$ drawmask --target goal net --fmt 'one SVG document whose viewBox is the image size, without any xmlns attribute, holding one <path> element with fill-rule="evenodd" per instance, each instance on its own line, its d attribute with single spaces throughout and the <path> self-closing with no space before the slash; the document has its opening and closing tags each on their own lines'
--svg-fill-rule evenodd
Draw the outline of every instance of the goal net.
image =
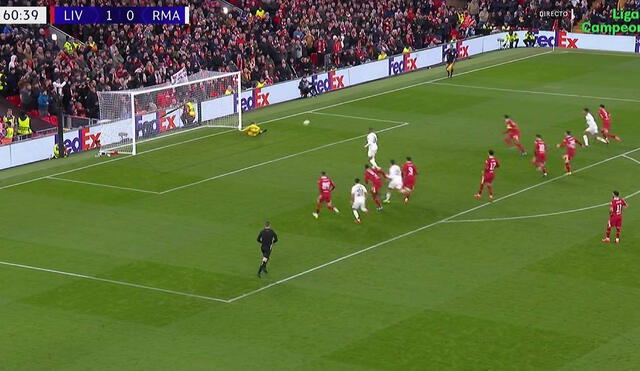
<svg viewBox="0 0 640 371">
<path fill-rule="evenodd" d="M 189 130 L 207 127 L 224 127 L 242 129 L 240 101 L 239 97 L 240 89 L 240 72 L 225 73 L 208 71 L 203 71 L 184 77 L 179 82 L 129 90 L 98 92 L 101 131 L 100 142 L 100 153 L 116 152 L 135 155 L 138 151 L 138 145 L 142 142 Z"/>
</svg>

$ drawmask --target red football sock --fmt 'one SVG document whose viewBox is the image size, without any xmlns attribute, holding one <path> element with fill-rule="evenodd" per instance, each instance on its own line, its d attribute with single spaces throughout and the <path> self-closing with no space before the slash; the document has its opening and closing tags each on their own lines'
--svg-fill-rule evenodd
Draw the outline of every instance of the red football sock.
<svg viewBox="0 0 640 371">
<path fill-rule="evenodd" d="M 546 174 L 547 172 L 547 171 L 546 167 L 543 167 L 542 170 L 542 172 Z"/>
<path fill-rule="evenodd" d="M 609 238 L 610 237 L 611 227 L 607 227 L 606 232 L 606 238 Z"/>
<path fill-rule="evenodd" d="M 377 196 L 373 198 L 375 203 L 377 206 L 378 207 L 382 207 L 380 200 Z"/>
<path fill-rule="evenodd" d="M 480 194 L 482 194 L 484 187 L 484 183 L 481 183 L 479 190 L 477 193 Z"/>
<path fill-rule="evenodd" d="M 616 237 L 619 238 L 620 238 L 621 230 L 621 228 L 616 228 Z"/>
<path fill-rule="evenodd" d="M 525 148 L 521 145 L 523 144 L 517 143 L 515 144 L 516 146 L 520 151 L 522 153 L 526 152 Z"/>
<path fill-rule="evenodd" d="M 329 206 L 328 204 L 327 208 L 331 211 L 335 210 L 334 209 L 334 206 Z"/>
<path fill-rule="evenodd" d="M 493 196 L 493 190 L 491 185 L 487 185 L 487 188 L 490 196 Z"/>
<path fill-rule="evenodd" d="M 565 163 L 565 167 L 567 171 L 567 172 L 571 172 L 571 167 L 570 163 L 566 162 L 568 163 Z"/>
</svg>

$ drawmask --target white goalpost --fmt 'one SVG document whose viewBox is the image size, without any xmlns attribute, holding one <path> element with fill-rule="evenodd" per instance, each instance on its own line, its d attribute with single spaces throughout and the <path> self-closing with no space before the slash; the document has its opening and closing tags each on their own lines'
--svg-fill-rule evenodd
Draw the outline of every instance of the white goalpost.
<svg viewBox="0 0 640 371">
<path fill-rule="evenodd" d="M 119 91 L 98 91 L 101 130 L 100 143 L 100 153 L 119 153 L 137 155 L 139 143 L 205 127 L 221 127 L 242 129 L 242 116 L 240 99 L 241 85 L 240 72 L 225 73 L 208 71 L 202 71 L 189 76 L 185 76 L 177 83 L 167 83 L 150 87 Z"/>
</svg>

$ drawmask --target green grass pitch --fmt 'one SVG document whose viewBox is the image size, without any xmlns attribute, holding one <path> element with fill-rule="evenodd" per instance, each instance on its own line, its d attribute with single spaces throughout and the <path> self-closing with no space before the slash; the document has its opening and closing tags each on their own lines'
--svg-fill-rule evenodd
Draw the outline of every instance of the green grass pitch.
<svg viewBox="0 0 640 371">
<path fill-rule="evenodd" d="M 217 129 L 202 129 L 141 144 L 138 157 L 94 158 L 94 152 L 8 170 L 0 174 L 3 232 L 0 236 L 0 369 L 7 370 L 212 370 L 402 370 L 495 369 L 636 370 L 640 368 L 640 197 L 630 198 L 620 245 L 600 243 L 607 217 L 607 203 L 614 188 L 626 196 L 640 191 L 640 79 L 638 55 L 522 49 L 488 54 L 458 63 L 455 78 L 446 80 L 443 66 L 246 114 L 245 119 L 265 123 L 268 134 L 255 138 Z M 405 206 L 396 194 L 384 211 L 365 216 L 362 225 L 354 225 L 347 198 L 353 178 L 362 176 L 366 155 L 363 145 L 368 126 L 380 130 L 378 162 L 387 169 L 389 160 L 411 156 L 421 172 L 413 200 Z M 562 151 L 555 148 L 567 128 L 580 138 L 584 129 L 583 106 L 595 110 L 603 102 L 613 115 L 613 129 L 624 141 L 607 145 L 595 141 L 588 149 L 578 149 L 572 177 L 563 176 Z M 551 148 L 548 155 L 549 179 L 543 179 L 525 158 L 502 142 L 503 116 L 507 112 L 522 126 L 522 142 L 531 152 L 534 135 L 540 133 Z M 493 148 L 502 164 L 494 184 L 497 201 L 491 204 L 474 199 L 487 149 Z M 317 179 L 323 169 L 338 183 L 334 199 L 342 213 L 336 216 L 323 209 L 318 221 L 312 218 Z M 267 277 L 255 277 L 261 255 L 254 237 L 268 218 L 282 239 L 274 249 Z"/>
</svg>

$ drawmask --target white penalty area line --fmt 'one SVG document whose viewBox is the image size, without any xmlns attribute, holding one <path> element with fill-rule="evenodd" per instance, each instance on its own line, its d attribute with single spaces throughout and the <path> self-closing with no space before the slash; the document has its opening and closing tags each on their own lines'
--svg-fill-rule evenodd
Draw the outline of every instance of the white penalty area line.
<svg viewBox="0 0 640 371">
<path fill-rule="evenodd" d="M 220 174 L 194 182 L 169 189 L 158 193 L 159 194 L 165 194 L 211 181 L 259 167 L 281 161 L 302 155 L 348 142 L 358 139 L 366 137 L 366 134 L 364 134 L 319 146 L 299 152 L 276 158 L 271 160 L 265 161 L 249 166 L 224 173 Z M 407 122 L 403 122 L 403 123 L 386 128 L 377 130 L 378 133 L 392 130 L 409 125 Z"/>
<path fill-rule="evenodd" d="M 50 176 L 45 179 L 47 179 L 68 182 L 86 185 L 101 187 L 121 190 L 126 191 L 131 191 L 143 193 L 154 194 L 160 194 L 160 192 L 134 188 L 130 187 L 124 187 L 113 185 L 84 181 L 72 179 L 55 177 L 54 176 Z"/>
<path fill-rule="evenodd" d="M 261 124 L 265 124 L 303 115 L 339 106 L 404 90 L 413 88 L 419 86 L 436 82 L 447 79 L 444 77 L 409 85 L 349 100 L 342 102 L 321 107 L 308 111 L 304 111 L 291 114 L 267 120 L 261 121 Z M 132 157 L 128 155 L 119 157 L 64 171 L 2 186 L 0 186 L 0 190 L 8 189 L 14 187 L 46 179 L 50 177 L 54 177 L 110 163 Z M 149 153 L 168 148 L 232 132 L 237 132 L 236 128 L 219 132 L 199 137 L 181 141 L 139 152 L 138 155 Z M 458 73 L 457 76 L 459 76 L 505 65 L 547 54 L 552 53 L 552 51 L 547 51 L 542 53 L 538 53 L 470 70 Z M 188 132 L 191 130 L 187 130 L 174 134 L 176 135 Z M 168 138 L 173 135 L 159 137 L 156 139 Z M 204 127 L 194 128 L 193 130 L 208 128 Z"/>
<path fill-rule="evenodd" d="M 358 136 L 335 142 L 316 147 L 303 151 L 281 157 L 271 160 L 262 162 L 249 166 L 213 176 L 205 179 L 179 186 L 163 191 L 153 191 L 142 189 L 112 185 L 59 177 L 54 175 L 43 178 L 48 179 L 68 182 L 92 186 L 136 192 L 159 195 L 168 193 L 200 184 L 249 170 L 255 168 L 273 163 L 301 155 L 337 145 L 365 137 L 366 135 Z M 383 122 L 390 123 L 398 123 L 395 126 L 379 130 L 376 132 L 383 132 L 409 125 L 409 123 L 396 121 L 362 117 L 358 116 L 351 116 L 335 114 L 314 112 L 314 114 L 336 116 L 362 120 Z M 154 151 L 159 149 L 152 149 Z"/>
<path fill-rule="evenodd" d="M 218 298 L 149 286 L 75 273 L 9 262 L 4 261 L 0 261 L 1 265 L 51 273 L 72 277 L 96 281 L 118 285 L 182 296 L 223 303 L 231 303 L 266 290 L 299 277 L 345 260 L 363 253 L 409 236 L 437 225 L 445 223 L 457 217 L 467 214 L 484 207 L 491 205 L 491 203 L 485 203 L 423 226 L 362 249 L 293 275 L 259 288 L 229 299 Z M 563 175 L 528 187 L 496 199 L 494 203 L 501 201 L 519 194 L 565 177 L 567 175 Z M 640 147 L 623 153 L 597 162 L 580 169 L 575 170 L 574 174 L 587 169 L 609 161 L 616 158 L 625 156 L 640 149 Z M 640 193 L 640 190 L 626 197 L 628 198 Z"/>
<path fill-rule="evenodd" d="M 358 116 L 339 114 L 333 113 L 329 113 L 314 111 L 312 112 L 308 112 L 311 114 L 329 116 L 354 119 L 377 122 L 396 123 L 396 124 L 405 123 L 401 121 L 395 121 L 383 119 L 371 118 Z"/>
<path fill-rule="evenodd" d="M 487 218 L 481 219 L 466 219 L 450 220 L 446 223 L 467 223 L 482 222 L 505 221 L 509 221 L 527 219 L 540 218 L 560 215 L 573 213 L 599 208 L 606 206 L 610 204 L 609 202 L 575 209 L 540 214 L 519 216 L 507 217 Z M 639 194 L 640 194 L 640 190 L 623 197 L 626 199 L 629 199 Z"/>
<path fill-rule="evenodd" d="M 452 215 L 437 221 L 433 222 L 367 247 L 309 269 L 279 280 L 270 284 L 227 300 L 231 303 L 266 290 L 273 287 L 310 273 L 353 257 L 412 235 L 437 225 L 445 223 L 458 217 L 488 206 L 546 184 L 565 178 L 568 174 L 564 174 L 519 190 L 510 194 L 497 198 L 491 203 L 485 203 Z M 605 159 L 591 164 L 585 167 L 578 169 L 572 172 L 575 174 L 619 157 L 623 157 L 640 149 L 640 147 Z"/>
<path fill-rule="evenodd" d="M 640 99 L 627 98 L 605 97 L 564 93 L 550 92 L 527 90 L 514 89 L 469 85 L 459 84 L 445 83 L 435 82 L 434 85 L 448 86 L 453 87 L 475 89 L 487 90 L 514 93 L 545 95 L 553 96 L 572 97 L 577 98 L 592 99 L 627 102 L 640 103 Z"/>
<path fill-rule="evenodd" d="M 623 155 L 622 157 L 626 157 L 625 158 L 630 160 L 638 164 L 640 164 L 640 160 L 638 160 L 634 158 L 627 155 Z"/>
<path fill-rule="evenodd" d="M 56 274 L 66 276 L 102 282 L 116 285 L 125 286 L 146 290 L 170 294 L 187 297 L 225 303 L 229 303 L 229 301 L 225 299 L 205 296 L 178 291 L 143 285 L 121 281 L 102 278 L 98 277 L 75 273 L 39 267 L 3 261 L 0 261 L 0 265 L 32 270 Z"/>
</svg>

